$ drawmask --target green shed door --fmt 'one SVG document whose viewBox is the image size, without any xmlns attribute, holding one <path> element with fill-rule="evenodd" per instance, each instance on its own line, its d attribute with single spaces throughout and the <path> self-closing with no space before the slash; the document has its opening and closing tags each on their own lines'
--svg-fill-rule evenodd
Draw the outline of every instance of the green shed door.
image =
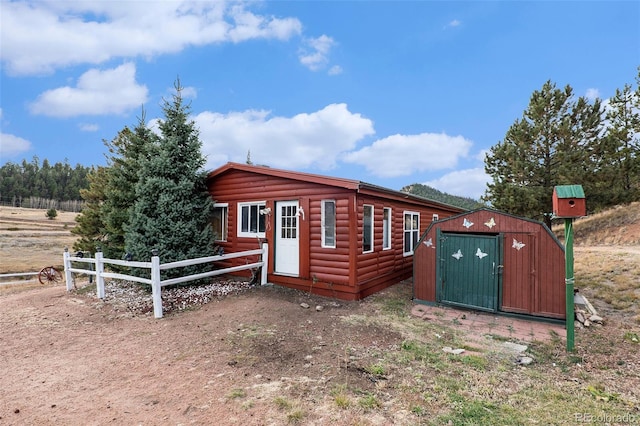
<svg viewBox="0 0 640 426">
<path fill-rule="evenodd" d="M 437 299 L 441 302 L 449 304 L 490 311 L 496 311 L 498 307 L 498 286 L 501 269 L 500 242 L 499 236 L 490 236 L 467 234 L 457 234 L 443 233 L 440 237 L 439 252 L 438 256 L 439 260 L 438 295 Z"/>
</svg>

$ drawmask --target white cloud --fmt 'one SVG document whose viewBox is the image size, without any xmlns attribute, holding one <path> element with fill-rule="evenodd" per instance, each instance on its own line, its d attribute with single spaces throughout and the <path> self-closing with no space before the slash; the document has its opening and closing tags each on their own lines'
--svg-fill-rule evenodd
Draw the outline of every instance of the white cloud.
<svg viewBox="0 0 640 426">
<path fill-rule="evenodd" d="M 317 38 L 312 38 L 305 40 L 305 46 L 300 50 L 299 59 L 302 64 L 314 72 L 324 68 L 328 64 L 329 60 L 328 56 L 329 56 L 331 49 L 335 44 L 334 39 L 325 35 L 323 35 Z"/>
<path fill-rule="evenodd" d="M 403 135 L 397 134 L 376 141 L 371 145 L 345 155 L 344 161 L 362 165 L 373 175 L 383 177 L 390 177 L 407 176 L 419 171 L 438 170 L 456 167 L 459 157 L 466 157 L 472 144 L 470 141 L 461 136 L 450 136 L 443 133 L 438 134 L 432 133 L 424 133 L 416 135 Z"/>
<path fill-rule="evenodd" d="M 453 195 L 468 197 L 478 200 L 485 192 L 487 183 L 491 181 L 490 176 L 485 173 L 484 168 L 474 168 L 472 169 L 460 170 L 449 173 L 435 180 L 424 182 L 424 184 Z"/>
<path fill-rule="evenodd" d="M 27 151 L 31 149 L 31 143 L 27 140 L 11 134 L 4 133 L 0 133 L 0 159 L 8 158 Z"/>
<path fill-rule="evenodd" d="M 30 105 L 30 110 L 33 114 L 37 114 L 58 117 L 69 117 L 81 115 L 91 115 L 122 114 L 145 103 L 147 99 L 148 91 L 146 86 L 137 84 L 135 80 L 136 69 L 134 64 L 128 63 L 113 69 L 105 70 L 92 69 L 84 73 L 78 80 L 76 87 L 65 86 L 47 91 L 38 96 L 37 100 Z"/>
<path fill-rule="evenodd" d="M 334 65 L 328 70 L 328 74 L 331 75 L 337 75 L 342 74 L 343 70 L 342 67 L 338 66 L 339 65 Z"/>
<path fill-rule="evenodd" d="M 457 27 L 461 25 L 461 21 L 455 19 L 451 21 L 445 26 L 445 30 L 447 28 L 453 28 Z"/>
<path fill-rule="evenodd" d="M 257 111 L 253 110 L 223 114 L 212 112 L 204 112 L 193 117 L 200 130 L 200 138 L 203 143 L 203 152 L 207 157 L 207 168 L 214 168 L 228 161 L 245 162 L 249 151 L 254 163 L 289 169 L 315 167 L 325 170 L 334 167 L 339 155 L 354 148 L 357 142 L 366 136 L 374 133 L 372 121 L 349 111 L 346 104 L 331 104 L 316 112 L 299 114 L 292 117 L 272 117 L 268 111 Z"/>
<path fill-rule="evenodd" d="M 18 75 L 52 73 L 57 68 L 78 64 L 99 64 L 114 58 L 152 57 L 161 54 L 177 52 L 188 46 L 228 42 L 239 42 L 259 38 L 285 40 L 302 32 L 302 26 L 298 19 L 256 15 L 246 9 L 247 5 L 222 1 L 203 2 L 199 1 L 49 1 L 45 2 L 2 2 L 0 34 L 3 44 L 0 55 L 4 68 L 11 74 Z"/>
<path fill-rule="evenodd" d="M 587 99 L 592 101 L 600 97 L 600 93 L 598 89 L 594 88 L 590 88 L 588 89 L 587 90 L 585 96 Z"/>
<path fill-rule="evenodd" d="M 79 129 L 83 131 L 90 132 L 95 132 L 99 130 L 99 126 L 98 124 L 88 123 L 83 123 L 78 125 Z"/>
</svg>

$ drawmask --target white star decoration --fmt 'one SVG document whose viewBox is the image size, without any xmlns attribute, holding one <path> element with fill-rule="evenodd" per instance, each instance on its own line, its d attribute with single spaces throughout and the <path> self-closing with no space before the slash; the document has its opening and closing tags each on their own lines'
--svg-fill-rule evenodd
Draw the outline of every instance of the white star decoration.
<svg viewBox="0 0 640 426">
<path fill-rule="evenodd" d="M 486 253 L 483 253 L 479 247 L 475 255 L 481 259 L 482 259 L 489 254 Z"/>
<path fill-rule="evenodd" d="M 512 248 L 514 248 L 519 251 L 521 249 L 526 246 L 526 244 L 521 242 L 518 242 L 514 237 L 513 241 Z"/>
<path fill-rule="evenodd" d="M 456 258 L 456 260 L 461 260 L 459 259 L 463 257 L 463 255 L 460 249 L 457 252 L 452 255 L 452 257 Z"/>
<path fill-rule="evenodd" d="M 469 221 L 466 217 L 463 221 L 463 226 L 467 228 L 468 229 L 472 226 L 473 226 L 474 223 Z"/>
<path fill-rule="evenodd" d="M 432 238 L 431 238 L 427 239 L 427 240 L 423 242 L 427 247 L 433 247 L 433 245 Z"/>
</svg>

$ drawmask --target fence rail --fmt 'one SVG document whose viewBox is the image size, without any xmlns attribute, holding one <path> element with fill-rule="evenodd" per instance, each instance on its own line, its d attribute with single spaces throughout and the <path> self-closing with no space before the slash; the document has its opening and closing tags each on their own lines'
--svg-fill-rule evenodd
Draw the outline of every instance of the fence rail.
<svg viewBox="0 0 640 426">
<path fill-rule="evenodd" d="M 23 284 L 30 283 L 36 280 L 36 278 L 25 279 L 17 281 L 3 282 L 1 281 L 6 278 L 23 277 L 27 277 L 31 276 L 35 277 L 38 276 L 39 272 L 29 272 L 25 273 L 16 273 L 0 274 L 0 286 L 8 285 Z"/>
<path fill-rule="evenodd" d="M 150 262 L 138 262 L 103 258 L 102 252 L 97 251 L 94 258 L 88 258 L 72 256 L 66 248 L 63 256 L 66 286 L 67 291 L 73 290 L 73 273 L 81 273 L 96 277 L 96 290 L 98 298 L 105 299 L 104 279 L 108 278 L 126 280 L 151 285 L 154 311 L 154 318 L 162 318 L 163 314 L 162 307 L 161 291 L 162 287 L 238 271 L 262 267 L 260 281 L 262 286 L 267 283 L 268 243 L 263 243 L 260 249 L 199 258 L 161 264 L 159 256 L 154 252 Z M 195 274 L 165 280 L 161 280 L 160 271 L 236 258 L 259 255 L 261 260 L 253 263 Z M 109 264 L 150 270 L 150 278 L 146 278 L 117 273 L 104 272 L 104 264 Z M 80 262 L 94 265 L 93 270 L 72 267 L 71 262 Z"/>
</svg>

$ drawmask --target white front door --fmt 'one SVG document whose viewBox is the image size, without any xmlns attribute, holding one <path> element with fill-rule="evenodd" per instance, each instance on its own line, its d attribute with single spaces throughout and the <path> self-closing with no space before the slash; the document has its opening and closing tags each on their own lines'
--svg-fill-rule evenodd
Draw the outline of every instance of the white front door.
<svg viewBox="0 0 640 426">
<path fill-rule="evenodd" d="M 275 258 L 275 273 L 295 276 L 299 276 L 299 233 L 298 220 L 300 216 L 298 213 L 298 201 L 283 201 L 276 203 Z"/>
</svg>

